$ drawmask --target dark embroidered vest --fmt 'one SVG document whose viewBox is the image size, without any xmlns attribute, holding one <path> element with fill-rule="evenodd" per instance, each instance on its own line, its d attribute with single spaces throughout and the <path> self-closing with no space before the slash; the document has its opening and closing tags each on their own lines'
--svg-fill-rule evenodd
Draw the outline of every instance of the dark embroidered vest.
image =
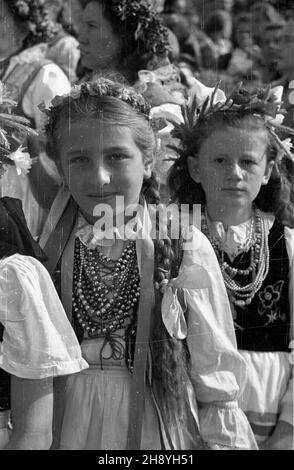
<svg viewBox="0 0 294 470">
<path fill-rule="evenodd" d="M 0 368 L 0 412 L 5 411 L 10 409 L 10 376 L 7 372 Z M 2 342 L 4 329 L 3 325 L 0 322 L 0 343 Z"/>
<path fill-rule="evenodd" d="M 269 272 L 260 289 L 256 294 L 251 303 L 243 308 L 234 305 L 233 314 L 236 330 L 236 337 L 239 350 L 240 349 L 264 352 L 288 351 L 290 322 L 288 289 L 289 291 L 289 262 L 286 247 L 283 225 L 275 221 L 269 233 L 269 240 L 270 259 Z M 249 265 L 250 253 L 243 253 L 238 256 L 231 265 L 244 269 Z M 240 277 L 236 276 L 236 281 L 241 282 Z"/>
</svg>

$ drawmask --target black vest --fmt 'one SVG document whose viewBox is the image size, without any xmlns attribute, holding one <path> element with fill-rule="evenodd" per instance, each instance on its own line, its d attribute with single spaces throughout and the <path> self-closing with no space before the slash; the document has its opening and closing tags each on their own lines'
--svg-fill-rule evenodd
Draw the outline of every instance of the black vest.
<svg viewBox="0 0 294 470">
<path fill-rule="evenodd" d="M 275 221 L 270 231 L 268 240 L 269 244 L 270 256 L 269 272 L 260 289 L 255 295 L 252 301 L 248 306 L 242 307 L 234 306 L 235 312 L 233 312 L 234 320 L 236 328 L 236 338 L 239 349 L 264 352 L 288 351 L 290 323 L 289 304 L 289 261 L 287 253 L 283 225 Z M 246 269 L 250 262 L 250 253 L 241 253 L 230 265 L 242 269 Z M 236 280 L 241 283 L 244 277 L 236 276 Z M 248 283 L 248 279 L 244 282 Z"/>
</svg>

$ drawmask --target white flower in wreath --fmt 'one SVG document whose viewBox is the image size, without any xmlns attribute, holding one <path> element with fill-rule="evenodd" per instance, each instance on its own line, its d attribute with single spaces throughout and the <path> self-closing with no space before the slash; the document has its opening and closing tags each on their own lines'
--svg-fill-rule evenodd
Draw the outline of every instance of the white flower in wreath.
<svg viewBox="0 0 294 470">
<path fill-rule="evenodd" d="M 283 86 L 277 86 L 273 88 L 272 88 L 270 92 L 271 102 L 275 103 L 279 103 L 278 111 L 279 110 L 280 110 L 282 102 L 283 90 Z M 276 126 L 282 125 L 283 122 L 285 117 L 284 114 L 280 113 L 277 112 L 276 117 L 274 118 L 269 118 L 270 122 Z"/>
<path fill-rule="evenodd" d="M 29 171 L 32 165 L 32 160 L 28 152 L 24 152 L 24 147 L 20 146 L 16 151 L 12 153 L 8 156 L 14 163 L 16 167 L 17 174 L 20 175 L 26 175 Z"/>
</svg>

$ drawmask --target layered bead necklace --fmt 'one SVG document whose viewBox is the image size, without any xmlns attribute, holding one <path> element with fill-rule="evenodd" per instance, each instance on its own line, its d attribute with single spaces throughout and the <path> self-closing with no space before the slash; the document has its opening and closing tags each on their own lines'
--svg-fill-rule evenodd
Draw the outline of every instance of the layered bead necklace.
<svg viewBox="0 0 294 470">
<path fill-rule="evenodd" d="M 137 262 L 135 242 L 131 240 L 122 253 L 118 260 L 113 260 L 97 250 L 90 250 L 77 238 L 75 246 L 74 277 L 73 282 L 73 308 L 75 316 L 78 322 L 90 338 L 108 335 L 123 327 L 127 319 L 131 322 L 133 318 L 140 295 L 140 282 Z"/>
<path fill-rule="evenodd" d="M 245 269 L 235 268 L 225 261 L 225 252 L 219 248 L 219 242 L 211 235 L 207 221 L 207 216 L 204 212 L 202 215 L 202 230 L 209 240 L 213 247 L 216 253 L 227 290 L 231 301 L 238 306 L 243 307 L 251 303 L 256 293 L 261 287 L 268 273 L 269 267 L 269 256 L 268 238 L 266 233 L 264 221 L 259 210 L 260 209 L 254 208 L 254 216 L 250 231 L 250 239 L 247 245 L 250 252 L 250 261 L 249 266 Z M 238 283 L 235 276 L 239 276 L 244 278 L 244 282 Z M 247 277 L 251 277 L 251 281 L 245 284 Z"/>
</svg>

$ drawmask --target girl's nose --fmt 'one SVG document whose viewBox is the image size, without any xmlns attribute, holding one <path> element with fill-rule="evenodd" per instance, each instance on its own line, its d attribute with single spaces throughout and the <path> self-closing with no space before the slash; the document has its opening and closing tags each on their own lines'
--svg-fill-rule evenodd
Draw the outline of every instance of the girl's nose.
<svg viewBox="0 0 294 470">
<path fill-rule="evenodd" d="M 78 40 L 80 44 L 87 44 L 88 40 L 86 32 L 86 30 L 85 26 L 82 22 L 79 29 L 78 38 Z"/>
<path fill-rule="evenodd" d="M 106 166 L 100 163 L 101 164 L 97 164 L 97 165 L 94 172 L 93 173 L 93 178 L 91 178 L 95 180 L 95 185 L 100 188 L 101 188 L 105 185 L 109 184 L 111 180 L 111 172 L 106 167 Z"/>
<path fill-rule="evenodd" d="M 242 169 L 237 163 L 229 166 L 228 176 L 233 179 L 236 180 L 241 180 L 243 176 Z"/>
</svg>

